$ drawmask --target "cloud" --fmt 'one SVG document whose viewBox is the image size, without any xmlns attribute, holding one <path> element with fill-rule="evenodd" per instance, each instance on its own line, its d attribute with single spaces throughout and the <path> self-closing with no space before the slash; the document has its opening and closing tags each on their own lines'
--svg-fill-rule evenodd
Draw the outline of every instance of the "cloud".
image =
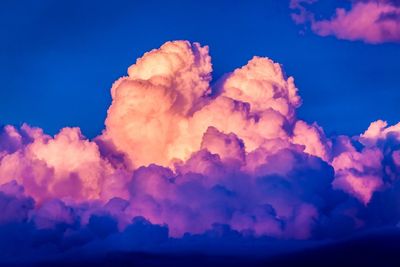
<svg viewBox="0 0 400 267">
<path fill-rule="evenodd" d="M 335 15 L 328 19 L 316 19 L 316 14 L 308 9 L 306 4 L 311 4 L 318 1 L 300 0 L 291 0 L 290 7 L 297 12 L 292 14 L 293 20 L 298 24 L 310 23 L 313 32 L 321 36 L 334 36 L 340 39 L 355 41 L 360 40 L 367 43 L 376 44 L 391 42 L 397 43 L 400 42 L 400 8 L 396 1 L 383 0 L 357 1 L 352 1 L 350 9 L 340 8 L 336 8 Z"/>
<path fill-rule="evenodd" d="M 322 128 L 315 123 L 310 124 L 296 118 L 296 109 L 302 104 L 293 77 L 287 77 L 280 65 L 267 58 L 254 57 L 244 66 L 225 75 L 223 79 L 210 86 L 212 68 L 208 48 L 188 41 L 173 41 L 147 53 L 128 69 L 128 76 L 118 79 L 111 88 L 112 102 L 107 115 L 104 132 L 92 140 L 85 139 L 79 128 L 64 128 L 54 136 L 46 135 L 41 129 L 23 125 L 19 128 L 5 125 L 0 132 L 0 222 L 0 259 L 13 261 L 20 256 L 28 261 L 51 260 L 51 257 L 67 257 L 111 251 L 160 251 L 188 247 L 204 250 L 216 235 L 223 244 L 233 236 L 239 245 L 247 240 L 297 240 L 336 239 L 355 231 L 386 225 L 395 225 L 400 221 L 398 189 L 400 164 L 400 125 L 389 126 L 383 121 L 373 122 L 366 132 L 357 137 L 339 136 L 326 136 Z M 374 219 L 385 210 L 382 221 Z M 216 253 L 223 248 L 215 248 Z"/>
</svg>

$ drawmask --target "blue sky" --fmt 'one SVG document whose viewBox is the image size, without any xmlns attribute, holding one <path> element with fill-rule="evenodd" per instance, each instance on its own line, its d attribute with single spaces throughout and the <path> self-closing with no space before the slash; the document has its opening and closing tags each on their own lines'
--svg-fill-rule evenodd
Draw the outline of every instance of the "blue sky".
<svg viewBox="0 0 400 267">
<path fill-rule="evenodd" d="M 345 41 L 330 37 L 320 37 L 292 21 L 288 1 L 203 1 L 199 2 L 179 1 L 125 1 L 121 0 L 107 1 L 55 1 L 2 1 L 0 12 L 0 124 L 20 124 L 24 122 L 42 128 L 52 135 L 64 126 L 79 126 L 85 135 L 92 137 L 101 132 L 108 107 L 111 101 L 109 90 L 114 80 L 126 74 L 126 68 L 145 52 L 158 47 L 167 40 L 184 39 L 209 45 L 214 67 L 214 81 L 223 74 L 243 65 L 255 55 L 266 56 L 282 64 L 287 74 L 294 77 L 304 103 L 297 114 L 308 122 L 316 121 L 330 134 L 357 134 L 363 132 L 372 120 L 383 119 L 391 123 L 399 122 L 400 84 L 400 45 L 387 43 L 378 45 L 366 44 L 360 41 Z"/>
</svg>

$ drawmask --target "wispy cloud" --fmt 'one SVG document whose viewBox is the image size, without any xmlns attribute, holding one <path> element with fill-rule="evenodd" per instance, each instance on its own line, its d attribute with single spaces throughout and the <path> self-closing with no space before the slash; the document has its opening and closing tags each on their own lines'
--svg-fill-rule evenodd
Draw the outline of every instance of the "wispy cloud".
<svg viewBox="0 0 400 267">
<path fill-rule="evenodd" d="M 341 8 L 337 8 L 334 15 L 328 19 L 317 19 L 317 15 L 306 6 L 318 1 L 316 0 L 292 0 L 290 6 L 296 12 L 292 14 L 293 20 L 299 24 L 309 23 L 312 31 L 321 36 L 334 36 L 339 39 L 350 40 L 360 40 L 367 43 L 376 44 L 390 42 L 400 43 L 400 7 L 396 1 L 382 0 L 378 1 L 374 0 L 368 1 L 352 1 L 350 9 Z"/>
</svg>

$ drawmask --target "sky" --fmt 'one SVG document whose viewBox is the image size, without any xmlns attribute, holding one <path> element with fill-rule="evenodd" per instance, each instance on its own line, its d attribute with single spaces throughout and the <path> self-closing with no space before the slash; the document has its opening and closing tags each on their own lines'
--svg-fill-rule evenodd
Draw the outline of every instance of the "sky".
<svg viewBox="0 0 400 267">
<path fill-rule="evenodd" d="M 50 134 L 55 134 L 63 126 L 79 126 L 87 137 L 94 137 L 102 131 L 107 108 L 111 101 L 109 90 L 115 79 L 126 74 L 126 68 L 144 53 L 170 40 L 188 40 L 209 46 L 213 61 L 213 79 L 217 80 L 223 74 L 243 65 L 255 55 L 266 56 L 282 64 L 287 75 L 294 76 L 304 103 L 298 112 L 298 116 L 309 122 L 317 121 L 329 134 L 360 134 L 372 120 L 382 119 L 394 124 L 398 119 L 399 86 L 400 50 L 397 43 L 368 44 L 362 41 L 341 40 L 331 36 L 326 37 L 318 36 L 305 26 L 294 23 L 288 1 L 122 1 L 27 1 L 3 1 L 0 13 L 0 81 L 2 85 L 0 92 L 0 123 L 20 125 L 25 122 L 31 125 L 40 127 Z M 330 18 L 334 11 L 333 7 L 350 5 L 347 0 L 317 2 L 318 16 Z"/>
<path fill-rule="evenodd" d="M 400 17 L 400 2 L 396 0 L 362 0 L 324 1 L 320 0 L 199 2 L 116 1 L 111 2 L 93 1 L 5 1 L 0 10 L 0 83 L 0 265 L 25 266 L 105 266 L 117 262 L 125 266 L 163 266 L 170 261 L 177 266 L 230 266 L 234 261 L 238 266 L 347 265 L 361 262 L 367 266 L 389 265 L 399 261 L 397 254 L 400 237 L 400 125 L 397 105 L 399 101 Z"/>
</svg>

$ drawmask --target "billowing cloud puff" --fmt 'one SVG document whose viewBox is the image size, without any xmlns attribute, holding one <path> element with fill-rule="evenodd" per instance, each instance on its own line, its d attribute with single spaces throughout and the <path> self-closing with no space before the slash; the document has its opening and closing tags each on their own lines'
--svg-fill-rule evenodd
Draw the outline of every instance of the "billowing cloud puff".
<svg viewBox="0 0 400 267">
<path fill-rule="evenodd" d="M 178 140 L 183 132 L 189 131 L 186 116 L 191 115 L 205 101 L 204 97 L 210 93 L 209 82 L 211 78 L 210 74 L 212 69 L 207 47 L 202 47 L 197 43 L 191 44 L 187 42 L 167 42 L 158 50 L 154 50 L 146 54 L 128 69 L 129 76 L 122 78 L 115 83 L 111 91 L 113 102 L 109 109 L 106 121 L 106 130 L 104 135 L 106 139 L 111 139 L 116 148 L 125 152 L 129 156 L 130 162 L 134 166 L 146 165 L 152 163 L 166 165 L 173 159 L 187 157 L 191 150 L 182 147 Z"/>
<path fill-rule="evenodd" d="M 366 204 L 369 202 L 374 192 L 383 190 L 391 187 L 394 182 L 399 178 L 397 155 L 400 147 L 400 129 L 399 124 L 387 128 L 387 122 L 380 121 L 373 122 L 367 130 L 357 138 L 359 143 L 363 148 L 358 150 L 347 140 L 346 148 L 338 155 L 333 159 L 332 164 L 336 172 L 336 178 L 333 184 L 336 187 L 352 193 Z M 341 138 L 348 139 L 346 137 Z"/>
<path fill-rule="evenodd" d="M 318 1 L 316 0 L 291 0 L 291 8 L 298 11 L 292 15 L 293 20 L 299 24 L 310 22 L 312 31 L 321 36 L 326 36 L 333 35 L 340 39 L 351 40 L 361 40 L 367 43 L 375 44 L 389 42 L 400 42 L 400 7 L 393 1 L 387 0 L 353 1 L 350 10 L 342 8 L 337 8 L 334 16 L 327 20 L 319 20 L 315 19 L 315 14 L 308 10 L 306 6 Z"/>
<path fill-rule="evenodd" d="M 0 233 L 4 232 L 5 240 L 18 240 L 21 230 L 25 236 L 21 250 L 27 257 L 68 252 L 107 249 L 135 250 L 148 248 L 157 243 L 185 240 L 191 236 L 204 237 L 217 234 L 223 229 L 239 238 L 308 239 L 335 238 L 355 230 L 380 225 L 396 224 L 400 221 L 398 189 L 400 165 L 400 125 L 388 127 L 384 121 L 373 122 L 365 133 L 356 137 L 338 136 L 328 137 L 317 123 L 310 124 L 297 118 L 296 111 L 301 102 L 293 78 L 285 75 L 280 65 L 267 58 L 255 57 L 244 66 L 224 76 L 214 87 L 210 85 L 212 67 L 207 47 L 185 41 L 173 41 L 147 53 L 128 69 L 128 76 L 120 78 L 111 88 L 112 101 L 102 134 L 92 140 L 85 139 L 79 128 L 65 128 L 53 137 L 45 134 L 40 128 L 5 126 L 0 133 L 0 217 Z M 16 245 L 0 240 L 1 253 L 10 257 L 17 255 Z M 389 202 L 392 207 L 380 221 L 373 220 L 380 211 L 380 204 Z"/>
<path fill-rule="evenodd" d="M 41 130 L 24 125 L 20 131 L 11 126 L 6 126 L 3 135 L 8 139 L 18 140 L 19 150 L 11 149 L 7 154 L 2 157 L 0 167 L 0 179 L 1 183 L 5 183 L 15 181 L 24 186 L 26 192 L 40 202 L 45 199 L 56 197 L 71 201 L 94 199 L 100 199 L 108 190 L 108 188 L 103 190 L 103 185 L 108 184 L 113 180 L 118 170 L 111 167 L 107 160 L 102 158 L 97 144 L 83 138 L 79 128 L 63 128 L 54 138 L 47 135 L 43 134 Z"/>
<path fill-rule="evenodd" d="M 365 203 L 369 202 L 373 194 L 382 184 L 381 173 L 380 175 L 381 162 L 383 158 L 382 152 L 377 149 L 365 149 L 360 152 L 353 150 L 342 153 L 333 160 L 332 165 L 334 166 L 336 173 L 336 178 L 333 185 L 350 193 L 353 194 Z"/>
<path fill-rule="evenodd" d="M 254 57 L 246 66 L 236 70 L 225 79 L 223 87 L 223 95 L 232 99 L 244 102 L 250 104 L 250 109 L 255 112 L 262 112 L 271 109 L 278 112 L 288 119 L 293 117 L 295 109 L 300 105 L 300 100 L 292 77 L 286 78 L 280 65 L 267 58 Z"/>
</svg>

